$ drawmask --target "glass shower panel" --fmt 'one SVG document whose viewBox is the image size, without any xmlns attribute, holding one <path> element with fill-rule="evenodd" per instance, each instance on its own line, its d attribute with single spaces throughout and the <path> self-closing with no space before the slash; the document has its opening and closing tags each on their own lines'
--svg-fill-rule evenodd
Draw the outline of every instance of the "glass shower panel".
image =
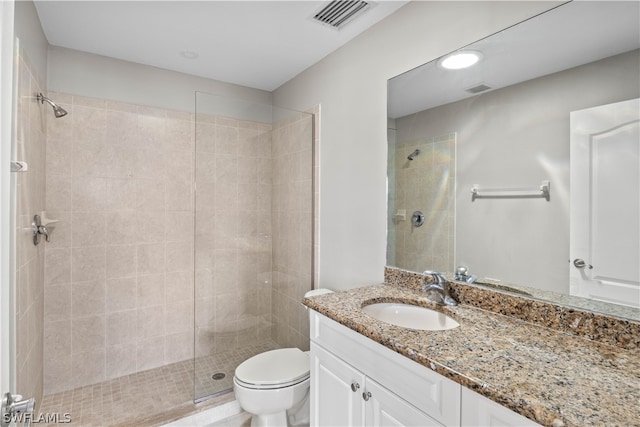
<svg viewBox="0 0 640 427">
<path fill-rule="evenodd" d="M 265 105 L 196 92 L 195 145 L 195 302 L 194 401 L 231 390 L 234 371 L 238 364 L 256 354 L 272 349 L 288 346 L 308 347 L 308 333 L 299 302 L 305 291 L 311 288 L 313 187 L 311 180 L 313 168 L 312 151 L 312 118 L 310 114 L 287 111 Z"/>
</svg>

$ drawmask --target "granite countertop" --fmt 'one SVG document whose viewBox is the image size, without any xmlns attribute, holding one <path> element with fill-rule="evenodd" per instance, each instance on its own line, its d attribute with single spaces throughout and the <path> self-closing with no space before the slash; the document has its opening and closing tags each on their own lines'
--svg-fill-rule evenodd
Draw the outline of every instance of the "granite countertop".
<svg viewBox="0 0 640 427">
<path fill-rule="evenodd" d="M 302 301 L 307 306 L 365 336 L 540 424 L 547 426 L 640 426 L 640 352 L 608 345 L 467 305 L 452 307 L 442 307 L 428 301 L 422 292 L 393 285 L 381 284 L 307 298 Z M 421 331 L 404 328 L 378 321 L 359 310 L 362 306 L 377 302 L 403 302 L 428 307 L 445 313 L 459 322 L 461 327 L 443 331 Z"/>
</svg>

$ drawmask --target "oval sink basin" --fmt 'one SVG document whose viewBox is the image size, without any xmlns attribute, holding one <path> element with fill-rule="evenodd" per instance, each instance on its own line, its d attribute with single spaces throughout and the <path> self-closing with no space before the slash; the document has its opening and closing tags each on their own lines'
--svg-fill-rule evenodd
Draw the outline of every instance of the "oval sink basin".
<svg viewBox="0 0 640 427">
<path fill-rule="evenodd" d="M 361 310 L 370 316 L 380 321 L 402 327 L 420 330 L 446 330 L 458 327 L 459 323 L 450 317 L 440 312 L 423 307 L 408 304 L 398 303 L 378 303 L 364 306 Z"/>
</svg>

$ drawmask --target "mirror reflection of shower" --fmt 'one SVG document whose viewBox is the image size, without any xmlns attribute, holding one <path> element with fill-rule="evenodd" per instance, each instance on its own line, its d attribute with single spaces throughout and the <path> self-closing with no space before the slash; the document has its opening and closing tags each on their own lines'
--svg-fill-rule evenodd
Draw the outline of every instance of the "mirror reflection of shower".
<svg viewBox="0 0 640 427">
<path fill-rule="evenodd" d="M 36 97 L 36 99 L 42 103 L 47 102 L 53 109 L 54 114 L 56 118 L 60 118 L 65 116 L 69 113 L 67 111 L 58 105 L 53 102 L 53 101 L 46 97 L 41 93 L 39 93 Z"/>
<path fill-rule="evenodd" d="M 414 160 L 414 158 L 420 154 L 420 149 L 415 149 L 412 153 L 407 156 L 407 159 L 410 161 Z"/>
</svg>

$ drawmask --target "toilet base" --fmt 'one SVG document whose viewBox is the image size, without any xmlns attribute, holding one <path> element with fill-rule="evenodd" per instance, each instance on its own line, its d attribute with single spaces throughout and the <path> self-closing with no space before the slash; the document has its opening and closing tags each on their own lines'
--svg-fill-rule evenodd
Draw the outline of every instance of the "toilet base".
<svg viewBox="0 0 640 427">
<path fill-rule="evenodd" d="M 288 427 L 286 410 L 285 411 L 272 414 L 252 415 L 251 422 L 251 427 Z"/>
</svg>

